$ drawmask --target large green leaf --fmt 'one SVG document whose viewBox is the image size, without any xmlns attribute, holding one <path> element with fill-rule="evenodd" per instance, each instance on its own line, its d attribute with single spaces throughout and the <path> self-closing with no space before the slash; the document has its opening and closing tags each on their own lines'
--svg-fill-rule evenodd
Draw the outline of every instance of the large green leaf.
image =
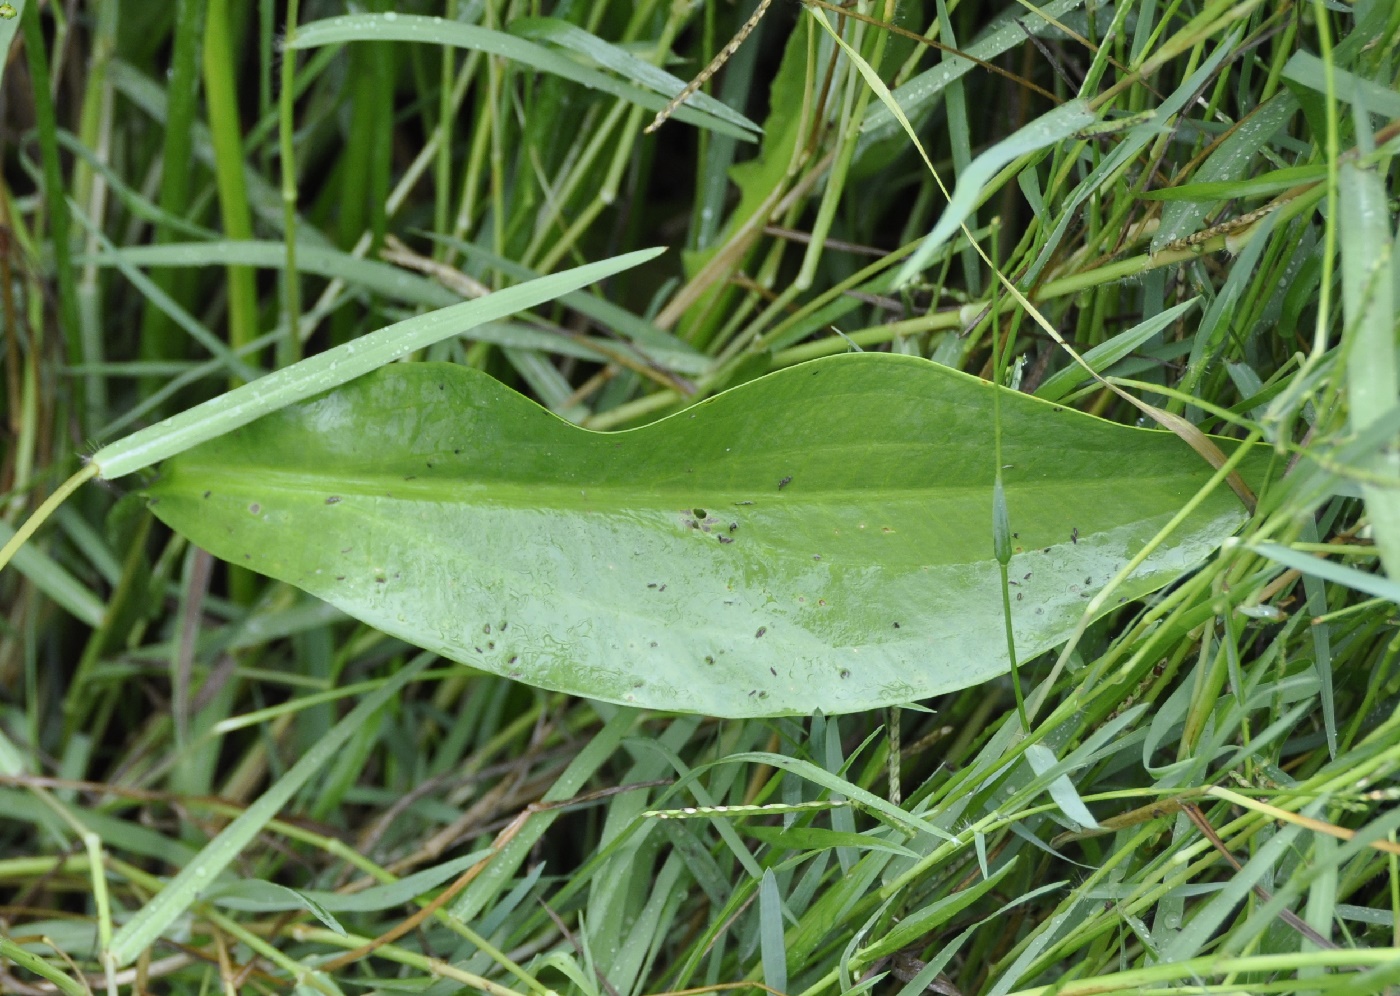
<svg viewBox="0 0 1400 996">
<path fill-rule="evenodd" d="M 380 629 L 474 667 L 580 695 L 650 707 L 731 716 L 849 711 L 919 699 L 1007 672 L 998 567 L 992 556 L 992 386 L 916 357 L 868 353 L 820 359 L 752 381 L 651 426 L 609 435 L 569 425 L 481 372 L 429 363 L 393 365 L 197 447 L 168 462 L 149 494 L 156 515 L 217 555 L 304 588 Z M 1004 476 L 1015 544 L 1013 614 L 1019 653 L 1031 657 L 1061 642 L 1081 618 L 1088 599 L 1174 515 L 1212 472 L 1171 434 L 1123 427 L 1009 391 L 1003 396 Z M 1156 589 L 1195 565 L 1243 522 L 1246 514 L 1232 494 L 1215 491 L 1118 593 L 1126 600 Z"/>
</svg>

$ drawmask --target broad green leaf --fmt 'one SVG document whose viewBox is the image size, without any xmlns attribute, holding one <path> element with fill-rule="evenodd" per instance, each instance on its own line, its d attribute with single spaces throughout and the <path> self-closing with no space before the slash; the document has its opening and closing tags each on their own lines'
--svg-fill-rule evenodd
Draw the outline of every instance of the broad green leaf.
<svg viewBox="0 0 1400 996">
<path fill-rule="evenodd" d="M 614 434 L 589 432 L 565 423 L 483 373 L 445 364 L 391 366 L 190 450 L 169 462 L 148 492 L 156 515 L 218 556 L 304 588 L 380 629 L 474 667 L 571 693 L 647 707 L 730 716 L 845 712 L 911 701 L 983 681 L 1007 672 L 998 569 L 990 536 L 992 386 L 911 355 L 861 353 L 821 359 L 759 378 L 652 425 Z M 1212 474 L 1173 434 L 1122 427 L 1009 391 L 1002 397 L 1003 475 L 1013 537 L 1013 620 L 1018 651 L 1031 658 L 1067 638 L 1095 592 L 1154 536 Z M 1165 585 L 1202 560 L 1246 519 L 1235 497 L 1214 492 L 1117 592 L 1124 601 Z"/>
</svg>

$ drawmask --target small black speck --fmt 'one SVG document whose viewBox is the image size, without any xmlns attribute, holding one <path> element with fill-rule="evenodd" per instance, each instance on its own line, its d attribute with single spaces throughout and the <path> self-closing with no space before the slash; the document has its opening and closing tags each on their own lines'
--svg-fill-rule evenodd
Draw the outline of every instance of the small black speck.
<svg viewBox="0 0 1400 996">
<path fill-rule="evenodd" d="M 499 628 L 500 631 L 503 632 L 507 629 L 508 623 L 504 621 L 500 623 Z"/>
<path fill-rule="evenodd" d="M 777 672 L 775 667 L 771 666 L 770 667 L 770 672 L 773 676 L 777 677 Z"/>
<path fill-rule="evenodd" d="M 404 480 L 407 481 L 415 480 L 417 475 L 405 475 Z"/>
<path fill-rule="evenodd" d="M 851 671 L 846 668 L 842 668 L 839 673 L 839 677 L 842 679 L 848 679 L 851 675 Z"/>
<path fill-rule="evenodd" d="M 515 664 L 519 659 L 518 655 L 512 655 L 507 662 L 510 664 Z"/>
<path fill-rule="evenodd" d="M 253 503 L 248 506 L 248 510 L 250 514 L 257 515 L 261 512 L 261 506 L 257 503 Z"/>
<path fill-rule="evenodd" d="M 757 690 L 755 689 L 756 690 L 751 690 L 749 694 L 749 697 L 753 697 L 757 694 Z"/>
<path fill-rule="evenodd" d="M 446 386 L 440 383 L 438 387 L 440 391 L 444 391 Z"/>
<path fill-rule="evenodd" d="M 897 622 L 893 622 L 893 627 L 894 629 L 898 629 L 902 628 L 900 623 L 896 621 Z"/>
<path fill-rule="evenodd" d="M 342 575 L 340 575 L 335 578 L 338 581 L 345 580 L 346 576 Z"/>
<path fill-rule="evenodd" d="M 490 634 L 492 630 L 491 625 L 488 623 L 483 626 L 483 634 Z"/>
<path fill-rule="evenodd" d="M 760 691 L 758 695 L 759 699 L 766 699 L 768 696 L 768 691 Z"/>
<path fill-rule="evenodd" d="M 495 650 L 495 645 L 494 641 L 489 641 L 487 644 L 487 650 Z"/>
<path fill-rule="evenodd" d="M 817 560 L 818 561 L 822 559 L 820 554 L 814 554 L 812 557 L 813 560 Z"/>
<path fill-rule="evenodd" d="M 375 578 L 376 583 L 381 584 L 386 584 L 386 578 L 381 575 Z"/>
<path fill-rule="evenodd" d="M 454 449 L 453 452 L 454 455 L 459 455 L 461 454 L 461 450 L 459 449 Z"/>
<path fill-rule="evenodd" d="M 790 475 L 781 479 L 778 484 L 778 489 L 781 490 L 787 486 L 792 480 L 792 476 Z"/>
<path fill-rule="evenodd" d="M 731 522 L 728 527 L 729 531 L 733 532 L 737 531 L 738 527 L 738 522 Z"/>
<path fill-rule="evenodd" d="M 325 504 L 329 505 L 333 505 L 338 503 L 342 500 L 340 496 L 332 495 L 325 498 Z"/>
<path fill-rule="evenodd" d="M 1084 583 L 1087 585 L 1092 584 L 1092 577 L 1086 577 Z"/>
<path fill-rule="evenodd" d="M 203 492 L 203 498 L 207 499 L 211 497 L 211 491 L 207 490 Z"/>
<path fill-rule="evenodd" d="M 719 542 L 725 544 L 730 544 L 734 542 L 733 538 L 727 535 L 720 534 L 716 537 Z"/>
<path fill-rule="evenodd" d="M 1027 580 L 1031 577 L 1033 572 L 1028 572 L 1023 576 L 1023 580 Z"/>
<path fill-rule="evenodd" d="M 1071 537 L 1072 543 L 1077 544 L 1079 536 L 1079 532 L 1077 527 L 1072 527 L 1071 533 Z"/>
<path fill-rule="evenodd" d="M 426 461 L 426 466 L 428 469 L 432 469 L 434 464 L 430 461 Z"/>
<path fill-rule="evenodd" d="M 650 583 L 646 586 L 650 589 L 655 589 L 658 587 L 656 583 Z"/>
<path fill-rule="evenodd" d="M 483 653 L 482 649 L 479 647 L 474 647 L 475 652 L 479 654 Z"/>
<path fill-rule="evenodd" d="M 1023 600 L 1023 593 L 1018 592 L 1016 595 L 1016 600 L 1021 601 L 1019 600 Z"/>
<path fill-rule="evenodd" d="M 737 506 L 750 506 L 755 503 L 752 501 L 740 501 L 733 503 Z"/>
<path fill-rule="evenodd" d="M 766 627 L 759 627 L 755 635 L 755 638 L 760 638 L 764 636 L 766 632 Z"/>
<path fill-rule="evenodd" d="M 713 656 L 707 655 L 704 659 L 706 664 L 711 665 L 715 664 L 715 660 Z"/>
<path fill-rule="evenodd" d="M 1123 597 L 1119 597 L 1118 602 L 1118 603 L 1122 604 L 1126 601 L 1126 597 L 1125 596 Z"/>
<path fill-rule="evenodd" d="M 655 640 L 650 642 L 650 647 L 655 648 L 659 645 L 658 644 Z"/>
<path fill-rule="evenodd" d="M 665 585 L 667 584 L 661 584 L 658 590 L 661 591 L 665 591 L 667 586 Z"/>
<path fill-rule="evenodd" d="M 1043 553 L 1047 554 L 1051 552 L 1051 547 L 1048 547 L 1044 548 Z"/>
<path fill-rule="evenodd" d="M 691 510 L 697 519 L 705 519 L 707 515 L 706 511 L 701 508 L 695 508 Z"/>
<path fill-rule="evenodd" d="M 247 553 L 246 552 L 243 556 L 245 560 L 251 560 L 251 554 Z"/>
<path fill-rule="evenodd" d="M 686 520 L 686 524 L 693 529 L 699 528 L 699 523 L 694 520 Z"/>
<path fill-rule="evenodd" d="M 1013 532 L 1012 535 L 1013 538 L 1019 538 L 1019 533 L 1017 532 Z"/>
</svg>

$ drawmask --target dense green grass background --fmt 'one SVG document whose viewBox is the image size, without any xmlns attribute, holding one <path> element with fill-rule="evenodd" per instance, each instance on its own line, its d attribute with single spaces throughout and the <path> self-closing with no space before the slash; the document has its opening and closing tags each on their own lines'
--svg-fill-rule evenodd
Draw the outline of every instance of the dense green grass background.
<svg viewBox="0 0 1400 996">
<path fill-rule="evenodd" d="M 1272 445 L 1283 476 L 1238 540 L 1176 588 L 1096 622 L 1070 647 L 1021 668 L 1033 721 L 1023 731 L 1008 678 L 890 714 L 725 722 L 599 706 L 452 666 L 352 622 L 300 591 L 221 565 L 153 522 L 132 478 L 79 490 L 0 576 L 0 984 L 4 992 L 573 992 L 611 996 L 760 983 L 780 993 L 1378 992 L 1400 983 L 1396 582 L 1400 533 L 1394 243 L 1400 8 L 1388 0 L 1024 0 L 861 3 L 846 11 L 777 0 L 705 90 L 762 131 L 711 114 L 642 133 L 658 106 L 726 44 L 755 6 L 735 4 L 201 0 L 11 3 L 0 5 L 0 43 L 12 38 L 0 93 L 0 286 L 6 427 L 0 485 L 6 536 L 97 447 L 274 369 L 416 313 L 560 269 L 656 244 L 674 251 L 591 291 L 593 299 L 486 326 L 422 353 L 485 370 L 574 422 L 600 430 L 635 426 L 774 368 L 855 348 L 908 352 L 1127 423 L 1142 413 L 1073 364 L 1064 339 L 1119 389 L 1204 429 Z M 1077 96 L 1106 124 L 1000 156 L 987 150 Z M 960 178 L 974 192 L 966 229 L 902 275 Z M 417 13 L 475 27 L 471 48 L 405 39 Z M 630 351 L 647 323 L 679 339 L 678 362 L 637 361 Z M 894 95 L 879 93 L 817 20 L 822 16 Z M 1144 335 L 1130 331 L 1188 300 L 1195 303 Z M 928 164 L 885 102 L 908 117 Z"/>
</svg>

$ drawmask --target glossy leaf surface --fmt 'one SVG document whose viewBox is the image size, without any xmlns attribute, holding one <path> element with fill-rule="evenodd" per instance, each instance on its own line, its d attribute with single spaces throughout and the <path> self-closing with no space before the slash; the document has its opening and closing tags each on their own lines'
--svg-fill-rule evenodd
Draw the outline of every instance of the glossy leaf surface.
<svg viewBox="0 0 1400 996">
<path fill-rule="evenodd" d="M 850 711 L 909 701 L 976 683 L 1007 672 L 998 567 L 992 555 L 992 386 L 916 357 L 868 353 L 825 358 L 762 377 L 642 429 L 609 434 L 579 430 L 480 372 L 442 364 L 397 364 L 260 420 L 170 460 L 149 492 L 156 515 L 218 556 L 298 585 L 386 632 L 461 662 L 547 688 L 662 709 L 732 716 Z M 1026 659 L 1058 644 L 1078 622 L 1090 597 L 1187 502 L 1212 472 L 1170 433 L 1122 427 L 1010 391 L 1003 396 L 1003 473 L 1013 535 L 1013 613 L 1018 652 Z M 1223 487 L 1212 494 L 1118 592 L 1128 600 L 1167 584 L 1206 556 L 1246 518 L 1236 498 Z"/>
</svg>

